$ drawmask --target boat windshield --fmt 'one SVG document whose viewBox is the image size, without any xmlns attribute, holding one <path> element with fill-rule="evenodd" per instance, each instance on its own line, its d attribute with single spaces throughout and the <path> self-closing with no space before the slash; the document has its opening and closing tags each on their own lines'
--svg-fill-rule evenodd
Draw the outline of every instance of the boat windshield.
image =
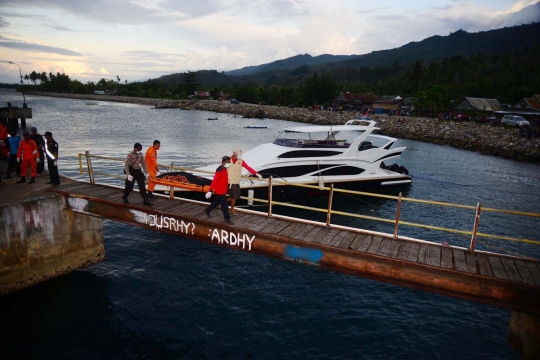
<svg viewBox="0 0 540 360">
<path fill-rule="evenodd" d="M 291 147 L 348 147 L 353 140 L 364 133 L 364 131 L 329 131 L 323 132 L 319 131 L 315 132 L 309 132 L 305 131 L 301 132 L 296 132 L 282 131 L 273 143 L 276 145 Z"/>
</svg>

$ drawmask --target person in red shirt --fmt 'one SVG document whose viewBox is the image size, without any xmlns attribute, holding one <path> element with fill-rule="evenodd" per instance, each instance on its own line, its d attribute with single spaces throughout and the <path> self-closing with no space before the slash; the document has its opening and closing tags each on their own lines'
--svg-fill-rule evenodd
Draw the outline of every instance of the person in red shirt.
<svg viewBox="0 0 540 360">
<path fill-rule="evenodd" d="M 41 161 L 38 153 L 36 143 L 30 139 L 29 131 L 23 131 L 23 140 L 21 140 L 18 150 L 17 158 L 17 162 L 21 162 L 20 179 L 17 183 L 25 183 L 27 179 L 25 179 L 28 167 L 29 165 L 31 168 L 31 179 L 28 184 L 34 184 L 37 171 L 37 163 Z"/>
<path fill-rule="evenodd" d="M 224 156 L 222 159 L 222 163 L 217 169 L 213 180 L 208 191 L 205 196 L 208 200 L 212 195 L 212 191 L 214 191 L 216 195 L 215 199 L 211 203 L 204 211 L 209 219 L 213 216 L 209 213 L 220 204 L 223 213 L 226 223 L 230 225 L 235 225 L 230 219 L 230 215 L 228 209 L 227 197 L 226 196 L 228 189 L 228 174 L 227 169 L 231 164 L 231 158 L 228 156 Z"/>
</svg>

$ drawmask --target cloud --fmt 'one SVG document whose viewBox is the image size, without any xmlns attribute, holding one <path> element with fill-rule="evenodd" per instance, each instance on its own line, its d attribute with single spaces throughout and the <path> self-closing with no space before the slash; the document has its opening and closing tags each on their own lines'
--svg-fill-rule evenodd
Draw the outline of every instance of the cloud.
<svg viewBox="0 0 540 360">
<path fill-rule="evenodd" d="M 170 22 L 195 18 L 205 16 L 216 12 L 221 9 L 220 3 L 216 0 L 181 1 L 169 0 L 146 1 L 144 0 L 118 0 L 114 1 L 104 0 L 72 0 L 68 1 L 62 0 L 50 0 L 46 1 L 38 0 L 27 0 L 23 3 L 25 7 L 38 8 L 49 10 L 57 10 L 68 13 L 74 16 L 111 24 L 133 24 L 156 23 Z M 20 0 L 2 0 L 0 6 L 6 7 L 11 6 L 20 6 Z"/>
<path fill-rule="evenodd" d="M 0 47 L 4 47 L 18 50 L 36 52 L 40 52 L 53 53 L 61 55 L 74 56 L 82 56 L 83 54 L 79 52 L 67 49 L 62 48 L 31 43 L 19 41 L 6 41 L 0 40 Z"/>
<path fill-rule="evenodd" d="M 100 74 L 107 75 L 109 74 L 109 70 L 108 72 L 105 68 L 101 68 L 99 71 Z"/>
</svg>

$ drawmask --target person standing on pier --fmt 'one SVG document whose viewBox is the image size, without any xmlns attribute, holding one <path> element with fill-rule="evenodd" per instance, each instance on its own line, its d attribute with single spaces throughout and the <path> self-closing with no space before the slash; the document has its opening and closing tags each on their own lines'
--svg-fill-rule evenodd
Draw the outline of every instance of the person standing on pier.
<svg viewBox="0 0 540 360">
<path fill-rule="evenodd" d="M 242 158 L 242 150 L 238 149 L 233 151 L 231 159 L 231 166 L 227 170 L 228 174 L 229 198 L 231 205 L 231 213 L 236 216 L 237 214 L 234 208 L 237 199 L 240 199 L 240 187 L 239 183 L 241 178 L 242 168 L 244 168 L 248 171 L 253 175 L 255 175 L 260 179 L 262 179 L 262 176 L 249 166 Z"/>
<path fill-rule="evenodd" d="M 30 179 L 29 184 L 35 183 L 37 164 L 40 160 L 36 145 L 34 141 L 30 139 L 30 135 L 28 131 L 23 131 L 23 140 L 20 142 L 17 155 L 17 162 L 21 162 L 20 176 L 21 174 L 20 180 L 16 183 L 25 183 L 27 179 L 25 179 L 29 165 L 31 169 L 31 181 Z"/>
<path fill-rule="evenodd" d="M 21 176 L 20 175 L 20 167 L 17 161 L 17 157 L 19 145 L 21 141 L 21 137 L 16 134 L 16 131 L 11 131 L 10 136 L 6 144 L 9 148 L 9 153 L 7 173 L 5 178 L 10 180 L 12 171 L 15 170 L 17 177 Z"/>
<path fill-rule="evenodd" d="M 146 163 L 142 152 L 142 145 L 139 143 L 135 143 L 133 151 L 128 154 L 126 159 L 124 171 L 127 176 L 126 177 L 124 192 L 122 199 L 125 204 L 129 204 L 128 197 L 134 186 L 134 182 L 137 181 L 140 194 L 143 199 L 143 206 L 152 206 L 153 204 L 149 202 L 146 191 L 145 182 L 145 177 L 143 171 L 148 174 Z"/>
<path fill-rule="evenodd" d="M 31 130 L 32 134 L 31 133 L 30 137 L 36 144 L 39 156 L 40 161 L 37 166 L 37 176 L 39 176 L 43 173 L 44 169 L 44 147 L 43 149 L 44 141 L 42 135 L 37 132 L 37 128 L 32 126 Z"/>
<path fill-rule="evenodd" d="M 147 193 L 148 191 L 148 198 L 153 199 L 154 197 L 153 192 L 156 184 L 150 179 L 159 175 L 159 169 L 157 161 L 158 153 L 159 148 L 160 149 L 160 140 L 154 140 L 153 145 L 147 149 L 145 158 L 146 164 L 147 170 L 148 168 L 149 179 Z"/>
<path fill-rule="evenodd" d="M 221 209 L 227 224 L 234 225 L 234 224 L 230 219 L 230 215 L 228 209 L 227 197 L 226 196 L 228 188 L 228 175 L 227 168 L 229 168 L 231 164 L 231 158 L 228 156 L 224 156 L 222 159 L 222 163 L 217 169 L 213 180 L 208 191 L 205 196 L 208 199 L 210 199 L 212 195 L 212 191 L 216 192 L 216 197 L 211 203 L 204 211 L 209 219 L 213 216 L 209 213 L 219 205 L 221 205 Z"/>
<path fill-rule="evenodd" d="M 47 160 L 49 173 L 50 177 L 50 181 L 45 184 L 51 184 L 54 186 L 60 185 L 60 181 L 57 161 L 59 152 L 58 143 L 54 140 L 50 131 L 46 131 L 44 136 L 46 140 L 45 148 L 45 152 L 47 156 Z"/>
</svg>

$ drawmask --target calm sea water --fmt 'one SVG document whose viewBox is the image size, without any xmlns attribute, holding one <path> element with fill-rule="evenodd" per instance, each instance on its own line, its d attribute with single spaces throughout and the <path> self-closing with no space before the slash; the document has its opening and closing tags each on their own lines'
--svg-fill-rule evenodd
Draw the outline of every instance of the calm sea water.
<svg viewBox="0 0 540 360">
<path fill-rule="evenodd" d="M 2 358 L 79 359 L 143 358 L 260 359 L 319 358 L 355 359 L 519 359 L 506 341 L 510 311 L 256 255 L 234 251 L 185 238 L 158 233 L 104 220 L 106 259 L 101 263 L 60 277 L 0 299 Z M 50 130 L 60 145 L 59 169 L 62 174 L 79 178 L 77 154 L 87 150 L 94 154 L 124 158 L 137 141 L 147 148 L 155 138 L 161 140 L 160 163 L 184 165 L 218 164 L 220 158 L 238 147 L 247 150 L 261 143 L 272 141 L 281 129 L 290 122 L 268 119 L 261 120 L 236 118 L 231 115 L 170 109 L 158 110 L 135 105 L 75 100 L 28 96 L 27 101 L 35 115 L 27 124 L 38 127 L 40 134 Z M 404 196 L 490 207 L 525 211 L 540 212 L 539 193 L 540 169 L 538 165 L 514 162 L 441 146 L 399 140 L 398 144 L 409 147 L 399 162 L 410 170 L 415 184 L 403 190 Z M 405 204 L 402 210 L 402 220 L 469 230 L 473 226 L 474 212 Z M 537 239 L 537 223 L 532 219 L 482 213 L 480 232 Z M 345 196 L 335 200 L 334 209 L 390 218 L 395 216 L 395 201 Z M 481 239 L 477 248 L 540 256 L 538 246 Z M 466 246 L 469 238 L 401 226 L 400 234 L 436 241 Z M 390 232 L 389 226 L 335 216 L 332 220 L 337 223 Z M 22 106 L 21 94 L 0 92 L 0 105 L 10 101 L 16 106 Z M 105 172 L 122 174 L 122 164 L 95 163 Z M 322 220 L 321 215 L 277 208 L 282 213 Z M 305 205 L 326 207 L 325 200 L 304 200 Z M 121 185 L 121 180 L 98 178 L 98 181 Z M 269 129 L 243 129 L 247 125 L 266 125 Z M 208 117 L 218 117 L 219 121 L 207 121 Z"/>
</svg>

